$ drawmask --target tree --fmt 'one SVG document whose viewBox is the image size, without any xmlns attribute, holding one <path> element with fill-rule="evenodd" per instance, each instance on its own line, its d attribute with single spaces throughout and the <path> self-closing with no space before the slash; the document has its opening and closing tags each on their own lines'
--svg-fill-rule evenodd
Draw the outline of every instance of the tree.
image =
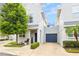
<svg viewBox="0 0 79 59">
<path fill-rule="evenodd" d="M 67 35 L 71 34 L 72 32 L 74 36 L 77 42 L 78 42 L 78 38 L 79 26 L 77 24 L 76 26 L 66 27 L 66 31 Z"/>
<path fill-rule="evenodd" d="M 6 28 L 5 27 L 7 27 L 9 24 L 7 21 L 4 21 L 4 18 L 0 15 L 0 36 L 7 36 L 7 39 L 9 39 L 9 35 L 8 34 L 5 34 L 7 31 L 5 31 Z M 5 29 L 2 29 L 2 27 Z M 2 29 L 2 30 L 1 29 Z M 5 32 L 5 33 L 4 33 Z"/>
<path fill-rule="evenodd" d="M 21 5 L 23 4 L 17 3 L 8 3 L 4 4 L 1 8 L 1 12 L 0 13 L 3 18 L 3 20 L 0 26 L 1 28 L 0 27 L 1 32 L 9 35 L 14 34 L 16 34 L 16 41 L 18 44 L 18 35 L 21 34 L 25 34 L 27 30 L 27 26 L 28 28 L 27 24 L 28 20 L 28 16 L 27 16 L 25 8 Z"/>
</svg>

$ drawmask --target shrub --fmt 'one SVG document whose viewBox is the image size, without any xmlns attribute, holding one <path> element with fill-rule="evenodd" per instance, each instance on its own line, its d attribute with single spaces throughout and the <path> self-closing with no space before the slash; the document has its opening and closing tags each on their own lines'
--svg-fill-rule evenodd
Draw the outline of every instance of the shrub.
<svg viewBox="0 0 79 59">
<path fill-rule="evenodd" d="M 74 47 L 78 47 L 79 49 L 79 42 L 75 41 L 74 43 Z"/>
<path fill-rule="evenodd" d="M 39 46 L 39 42 L 35 42 L 31 44 L 31 49 L 34 49 L 38 47 Z"/>
<path fill-rule="evenodd" d="M 79 42 L 75 41 L 63 41 L 63 47 L 66 48 L 79 48 Z"/>
</svg>

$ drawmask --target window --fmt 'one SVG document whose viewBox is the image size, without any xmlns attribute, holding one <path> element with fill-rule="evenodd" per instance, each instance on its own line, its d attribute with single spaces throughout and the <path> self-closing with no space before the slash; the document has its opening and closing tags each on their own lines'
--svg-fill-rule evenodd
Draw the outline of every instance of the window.
<svg viewBox="0 0 79 59">
<path fill-rule="evenodd" d="M 20 34 L 19 37 L 25 37 L 25 34 Z"/>
<path fill-rule="evenodd" d="M 44 12 L 41 12 L 43 19 L 45 19 L 45 17 Z"/>
<path fill-rule="evenodd" d="M 72 34 L 69 34 L 68 37 L 74 37 L 74 36 L 73 32 Z M 79 33 L 77 35 L 79 38 Z"/>
<path fill-rule="evenodd" d="M 73 6 L 72 9 L 72 17 L 75 18 L 79 18 L 79 6 L 77 5 L 75 6 Z"/>
<path fill-rule="evenodd" d="M 72 13 L 78 13 L 79 11 L 79 6 L 73 6 L 72 9 Z"/>
<path fill-rule="evenodd" d="M 29 17 L 28 23 L 33 23 L 33 14 L 30 14 Z"/>
<path fill-rule="evenodd" d="M 67 36 L 69 37 L 73 37 L 73 33 L 72 33 Z"/>
<path fill-rule="evenodd" d="M 78 32 L 78 36 L 79 38 L 79 34 Z"/>
<path fill-rule="evenodd" d="M 29 16 L 29 23 L 33 23 L 33 17 L 31 16 Z"/>
</svg>

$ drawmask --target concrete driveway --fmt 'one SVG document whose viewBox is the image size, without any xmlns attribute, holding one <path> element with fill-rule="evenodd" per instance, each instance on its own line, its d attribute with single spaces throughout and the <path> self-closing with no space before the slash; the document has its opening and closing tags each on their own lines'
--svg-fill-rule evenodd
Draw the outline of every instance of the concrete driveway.
<svg viewBox="0 0 79 59">
<path fill-rule="evenodd" d="M 30 49 L 30 45 L 28 45 L 20 48 L 3 47 L 3 46 L 0 46 L 0 53 L 2 53 L 3 55 L 6 55 L 7 54 L 7 55 L 10 55 L 10 56 L 12 55 L 13 56 L 13 55 L 17 55 L 17 56 L 79 56 L 79 53 L 68 53 L 64 50 L 64 48 L 62 48 L 59 44 L 56 43 L 46 43 L 39 46 L 37 49 Z M 6 53 L 6 54 L 3 53 Z M 1 54 L 0 54 L 1 55 Z"/>
<path fill-rule="evenodd" d="M 69 54 L 58 44 L 56 43 L 46 43 L 42 45 L 36 49 L 36 51 L 31 55 L 40 55 L 43 56 L 41 55 L 46 56 L 65 56 Z"/>
</svg>

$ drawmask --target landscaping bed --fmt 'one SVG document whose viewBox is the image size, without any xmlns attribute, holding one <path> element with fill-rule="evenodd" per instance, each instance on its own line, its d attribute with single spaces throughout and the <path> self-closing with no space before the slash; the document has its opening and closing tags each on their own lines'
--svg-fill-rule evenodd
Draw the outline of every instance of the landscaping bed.
<svg viewBox="0 0 79 59">
<path fill-rule="evenodd" d="M 75 41 L 63 41 L 63 47 L 66 48 L 79 48 L 79 42 Z"/>
<path fill-rule="evenodd" d="M 79 42 L 75 41 L 63 41 L 63 46 L 66 51 L 70 53 L 79 53 Z"/>
<path fill-rule="evenodd" d="M 0 41 L 5 41 L 9 39 L 7 39 L 0 39 Z"/>
<path fill-rule="evenodd" d="M 21 47 L 25 45 L 21 44 L 18 44 L 15 42 L 11 42 L 3 46 L 8 47 Z"/>
</svg>

